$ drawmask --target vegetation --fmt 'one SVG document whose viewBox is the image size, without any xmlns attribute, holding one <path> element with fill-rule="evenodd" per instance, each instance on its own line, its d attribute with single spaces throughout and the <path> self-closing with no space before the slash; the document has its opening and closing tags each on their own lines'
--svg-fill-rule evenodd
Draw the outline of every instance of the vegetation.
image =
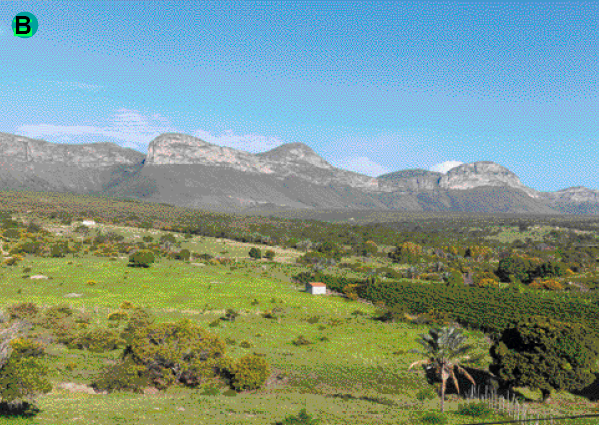
<svg viewBox="0 0 599 425">
<path fill-rule="evenodd" d="M 541 317 L 534 317 L 504 331 L 501 336 L 491 349 L 492 363 L 489 368 L 508 386 L 525 386 L 542 391 L 543 403 L 547 401 L 552 390 L 564 390 L 582 389 L 593 381 L 599 354 L 599 338 L 581 325 L 567 323 Z"/>
<path fill-rule="evenodd" d="M 411 364 L 408 369 L 420 364 L 425 364 L 432 368 L 435 373 L 439 375 L 442 383 L 440 395 L 441 403 L 441 412 L 444 412 L 444 404 L 446 384 L 449 377 L 453 378 L 453 382 L 459 393 L 459 385 L 455 375 L 456 371 L 461 372 L 475 385 L 477 384 L 467 371 L 459 365 L 460 361 L 470 356 L 460 357 L 471 349 L 472 345 L 463 345 L 466 339 L 457 328 L 450 327 L 441 329 L 433 329 L 429 330 L 429 334 L 420 334 L 421 339 L 417 341 L 424 347 L 424 351 L 413 349 L 411 352 L 428 357 L 427 359 L 418 361 Z"/>
<path fill-rule="evenodd" d="M 290 420 L 308 421 L 296 412 L 310 399 L 323 423 L 375 423 L 382 417 L 394 423 L 465 423 L 465 416 L 499 418 L 475 403 L 464 405 L 455 397 L 442 398 L 447 414 L 437 415 L 428 401 L 435 391 L 417 374 L 408 372 L 408 366 L 418 359 L 410 350 L 431 327 L 461 327 L 472 342 L 473 362 L 485 372 L 494 363 L 505 377 L 503 384 L 518 393 L 544 388 L 522 376 L 534 368 L 524 361 L 517 371 L 509 361 L 528 355 L 524 348 L 506 344 L 505 354 L 499 347 L 506 328 L 532 335 L 541 366 L 558 368 L 559 373 L 540 375 L 561 407 L 572 413 L 593 411 L 583 390 L 567 393 L 590 383 L 594 370 L 580 359 L 593 358 L 582 341 L 594 341 L 599 318 L 597 220 L 591 217 L 540 217 L 397 213 L 365 214 L 354 221 L 327 222 L 260 216 L 230 216 L 145 203 L 66 194 L 44 194 L 44 203 L 34 194 L 0 192 L 0 242 L 2 246 L 0 331 L 28 323 L 12 340 L 32 341 L 23 358 L 36 360 L 18 369 L 23 375 L 22 407 L 37 395 L 40 410 L 35 423 L 48 424 L 80 420 L 113 425 L 141 417 L 148 422 L 271 424 L 287 415 Z M 331 294 L 317 297 L 302 292 L 305 281 L 324 281 Z M 457 357 L 447 378 L 454 387 L 454 377 L 467 380 Z M 586 336 L 575 344 L 559 347 L 566 334 L 578 335 L 578 326 Z M 550 323 L 545 340 L 526 323 Z M 79 387 L 108 393 L 81 397 L 69 393 Z M 3 344 L 5 370 L 14 378 L 17 370 L 9 365 L 8 344 Z M 538 407 L 545 416 L 555 413 L 557 404 L 547 403 Z M 270 261 L 247 259 L 251 249 Z M 97 227 L 79 226 L 83 219 L 95 220 Z M 305 218 L 316 218 L 318 213 L 297 212 Z M 420 410 L 396 408 L 417 403 Z M 554 319 L 569 324 L 570 328 L 552 324 Z M 151 397 L 157 389 L 165 392 L 162 397 Z M 442 367 L 436 384 L 442 389 Z M 45 381 L 56 389 L 47 394 Z M 146 253 L 154 261 L 140 261 Z M 489 337 L 497 347 L 490 351 Z M 423 363 L 436 357 L 429 353 Z"/>
</svg>

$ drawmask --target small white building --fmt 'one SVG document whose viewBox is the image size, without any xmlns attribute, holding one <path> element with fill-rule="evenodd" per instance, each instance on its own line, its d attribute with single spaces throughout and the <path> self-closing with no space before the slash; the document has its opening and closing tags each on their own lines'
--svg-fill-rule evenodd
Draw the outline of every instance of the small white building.
<svg viewBox="0 0 599 425">
<path fill-rule="evenodd" d="M 314 295 L 321 294 L 326 294 L 326 284 L 321 282 L 310 282 L 306 284 L 306 292 L 307 292 Z"/>
<path fill-rule="evenodd" d="M 97 223 L 93 220 L 86 220 L 82 222 L 82 225 L 89 226 L 95 226 L 96 224 Z"/>
</svg>

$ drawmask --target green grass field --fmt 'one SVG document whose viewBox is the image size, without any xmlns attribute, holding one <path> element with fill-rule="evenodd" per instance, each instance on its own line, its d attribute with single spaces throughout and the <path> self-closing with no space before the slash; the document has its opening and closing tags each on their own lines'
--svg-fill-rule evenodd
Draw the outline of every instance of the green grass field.
<svg viewBox="0 0 599 425">
<path fill-rule="evenodd" d="M 107 324 L 106 316 L 125 301 L 148 308 L 163 322 L 188 317 L 230 342 L 226 352 L 235 359 L 251 352 L 264 353 L 274 372 L 264 388 L 234 396 L 218 395 L 202 395 L 204 389 L 171 388 L 157 394 L 86 394 L 59 389 L 59 383 L 88 384 L 104 367 L 117 359 L 122 349 L 101 354 L 51 345 L 47 359 L 54 391 L 38 398 L 39 414 L 31 419 L 0 419 L 0 424 L 220 424 L 272 424 L 304 409 L 325 424 L 417 424 L 424 413 L 438 410 L 439 399 L 420 401 L 415 398 L 416 392 L 428 386 L 421 370 L 408 372 L 409 364 L 421 358 L 416 354 L 396 352 L 418 347 L 417 336 L 429 328 L 408 323 L 383 323 L 372 319 L 374 306 L 336 296 L 312 296 L 285 278 L 295 272 L 289 264 L 242 260 L 233 268 L 222 265 L 199 265 L 163 259 L 148 269 L 128 268 L 126 258 L 114 261 L 101 257 L 51 259 L 27 256 L 19 266 L 0 268 L 0 307 L 29 300 L 40 305 L 68 304 L 89 312 L 97 324 Z M 248 247 L 206 238 L 183 242 L 194 251 L 239 258 L 246 256 Z M 554 404 L 538 407 L 545 415 L 565 412 L 563 401 L 568 400 L 567 412 L 590 412 L 592 404 L 568 394 L 554 394 Z M 462 401 L 451 395 L 446 403 L 448 424 L 477 423 L 476 418 L 458 415 L 455 410 Z M 489 346 L 482 333 L 466 330 L 465 334 L 476 344 L 475 352 L 488 353 Z M 242 314 L 233 322 L 222 322 L 218 327 L 207 327 L 228 308 L 234 308 Z M 279 320 L 266 319 L 260 314 L 275 307 L 282 308 Z M 297 347 L 290 342 L 301 334 L 314 344 Z M 121 228 L 118 232 L 129 238 L 135 234 L 143 237 L 145 233 Z M 26 266 L 32 269 L 27 275 L 45 275 L 48 279 L 23 278 Z M 242 340 L 251 343 L 251 348 L 239 347 Z M 485 367 L 491 359 L 487 356 L 479 367 Z M 77 298 L 65 298 L 70 293 L 82 294 Z M 597 422 L 579 420 L 571 423 L 588 424 Z M 287 249 L 290 258 L 301 254 Z M 308 323 L 307 318 L 318 317 L 317 323 Z M 485 420 L 502 418 L 493 415 Z"/>
</svg>

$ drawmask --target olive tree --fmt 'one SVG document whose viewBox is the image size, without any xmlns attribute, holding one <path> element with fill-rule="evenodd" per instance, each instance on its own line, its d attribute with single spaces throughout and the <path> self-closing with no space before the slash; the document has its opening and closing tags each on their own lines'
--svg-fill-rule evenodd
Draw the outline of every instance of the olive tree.
<svg viewBox="0 0 599 425">
<path fill-rule="evenodd" d="M 491 348 L 490 353 L 493 360 L 489 370 L 499 377 L 505 387 L 526 386 L 532 389 L 541 389 L 543 403 L 549 399 L 551 390 L 576 390 L 584 388 L 594 380 L 594 373 L 599 353 L 599 340 L 596 334 L 580 324 L 567 323 L 539 316 L 534 316 L 504 330 L 501 335 Z"/>
</svg>

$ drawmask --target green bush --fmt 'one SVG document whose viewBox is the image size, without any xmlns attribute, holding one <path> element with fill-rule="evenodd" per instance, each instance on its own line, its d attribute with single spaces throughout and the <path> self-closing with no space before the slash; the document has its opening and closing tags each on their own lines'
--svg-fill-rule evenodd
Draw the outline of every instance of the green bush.
<svg viewBox="0 0 599 425">
<path fill-rule="evenodd" d="M 482 418 L 487 417 L 492 414 L 493 410 L 484 402 L 477 402 L 473 403 L 460 404 L 458 407 L 457 413 L 462 415 L 474 417 L 480 417 Z"/>
<path fill-rule="evenodd" d="M 426 388 L 418 391 L 417 395 L 416 393 L 416 398 L 420 401 L 429 400 L 433 399 L 437 396 L 435 392 L 432 388 Z"/>
<path fill-rule="evenodd" d="M 129 359 L 123 361 L 109 367 L 102 371 L 101 376 L 92 383 L 92 387 L 97 391 L 105 391 L 109 392 L 120 391 L 131 391 L 139 393 L 143 392 L 143 388 L 148 387 L 148 381 L 147 377 L 143 376 L 144 367 L 137 365 Z"/>
<path fill-rule="evenodd" d="M 188 261 L 190 258 L 190 251 L 187 249 L 182 249 L 182 250 L 176 253 L 175 254 L 175 259 L 184 261 Z"/>
<path fill-rule="evenodd" d="M 308 323 L 313 324 L 317 323 L 319 321 L 320 317 L 318 316 L 314 316 L 307 319 L 306 320 Z"/>
<path fill-rule="evenodd" d="M 130 357 L 135 363 L 146 367 L 146 371 L 152 383 L 159 388 L 165 388 L 177 382 L 194 387 L 200 384 L 203 379 L 213 377 L 220 360 L 225 354 L 225 343 L 221 339 L 205 330 L 187 318 L 174 323 L 154 323 L 137 331 L 125 351 L 125 357 Z"/>
<path fill-rule="evenodd" d="M 47 393 L 53 388 L 46 377 L 48 372 L 47 368 L 40 358 L 44 353 L 42 346 L 30 340 L 21 338 L 15 338 L 9 343 L 12 351 L 5 364 L 0 369 L 0 397 L 3 401 L 8 403 L 30 399 L 38 393 Z"/>
<path fill-rule="evenodd" d="M 124 339 L 127 344 L 130 344 L 135 332 L 148 326 L 154 323 L 154 317 L 147 311 L 141 308 L 135 307 L 137 308 L 130 309 L 128 314 L 129 318 L 127 323 L 124 328 L 120 338 Z"/>
<path fill-rule="evenodd" d="M 108 315 L 108 320 L 113 321 L 118 321 L 123 320 L 128 318 L 128 313 L 124 311 L 120 310 L 118 310 Z"/>
<path fill-rule="evenodd" d="M 151 264 L 155 262 L 155 254 L 151 251 L 145 250 L 141 250 L 129 256 L 129 262 L 131 267 L 137 267 L 148 268 Z"/>
<path fill-rule="evenodd" d="M 253 390 L 261 387 L 270 375 L 270 367 L 267 361 L 262 357 L 251 354 L 238 359 L 233 365 L 231 369 L 232 379 L 231 384 L 235 390 Z"/>
<path fill-rule="evenodd" d="M 245 348 L 247 349 L 252 347 L 252 344 L 250 342 L 246 341 L 242 341 L 240 344 L 240 347 Z"/>
<path fill-rule="evenodd" d="M 251 257 L 249 258 L 260 259 L 262 258 L 262 254 L 260 249 L 254 247 L 250 249 L 248 255 Z"/>
<path fill-rule="evenodd" d="M 29 302 L 24 302 L 22 303 L 15 304 L 6 308 L 6 311 L 11 319 L 30 319 L 34 317 L 39 313 L 39 309 L 35 303 Z"/>
<path fill-rule="evenodd" d="M 305 408 L 300 411 L 298 415 L 289 415 L 281 422 L 277 422 L 277 425 L 318 425 L 319 421 L 316 419 L 311 417 L 307 412 Z"/>
<path fill-rule="evenodd" d="M 429 412 L 424 414 L 421 418 L 421 422 L 431 424 L 446 424 L 448 420 L 447 419 L 443 414 L 433 412 Z"/>
<path fill-rule="evenodd" d="M 210 386 L 205 388 L 201 395 L 212 396 L 216 396 L 220 394 L 220 390 L 216 387 Z"/>
<path fill-rule="evenodd" d="M 273 260 L 276 254 L 273 250 L 267 250 L 264 255 L 265 258 L 269 260 Z"/>
<path fill-rule="evenodd" d="M 313 343 L 311 342 L 304 337 L 303 335 L 299 335 L 296 339 L 292 341 L 293 344 L 297 346 L 308 345 Z"/>
<path fill-rule="evenodd" d="M 69 344 L 69 348 L 75 348 L 87 350 L 94 352 L 100 352 L 117 349 L 119 345 L 123 342 L 113 330 L 105 328 L 96 328 L 94 329 L 86 329 L 80 332 L 80 334 Z"/>
</svg>

